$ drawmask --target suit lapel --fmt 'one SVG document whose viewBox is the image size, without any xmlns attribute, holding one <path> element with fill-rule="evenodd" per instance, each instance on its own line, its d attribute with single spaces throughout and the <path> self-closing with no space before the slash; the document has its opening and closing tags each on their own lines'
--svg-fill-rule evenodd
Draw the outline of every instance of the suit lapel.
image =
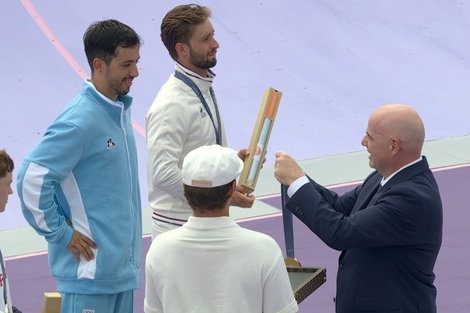
<svg viewBox="0 0 470 313">
<path fill-rule="evenodd" d="M 382 177 L 377 171 L 372 174 L 364 181 L 363 186 L 359 194 L 358 198 L 350 215 L 354 214 L 356 212 L 365 208 L 370 204 L 374 205 L 379 198 L 381 194 L 395 185 L 401 183 L 401 182 L 410 180 L 412 177 L 421 173 L 429 168 L 426 158 L 423 156 L 421 161 L 406 168 L 399 172 L 388 181 L 384 187 L 378 193 L 377 191 L 379 182 L 381 181 Z"/>
<path fill-rule="evenodd" d="M 378 185 L 383 177 L 377 172 L 372 173 L 364 182 L 360 191 L 356 202 L 352 210 L 350 215 L 351 215 L 360 210 L 366 208 L 376 194 L 378 187 Z"/>
</svg>

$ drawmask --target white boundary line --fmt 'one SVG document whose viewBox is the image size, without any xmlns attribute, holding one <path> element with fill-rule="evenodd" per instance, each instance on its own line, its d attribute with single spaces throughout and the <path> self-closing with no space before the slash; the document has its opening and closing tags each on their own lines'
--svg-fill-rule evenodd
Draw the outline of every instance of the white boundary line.
<svg viewBox="0 0 470 313">
<path fill-rule="evenodd" d="M 237 220 L 235 222 L 240 223 L 252 221 L 264 219 L 277 217 L 282 216 L 282 212 L 278 213 L 276 213 L 259 216 L 254 217 L 250 218 L 245 218 Z M 437 172 L 441 171 L 450 170 L 467 167 L 470 167 L 470 163 L 467 163 L 463 164 L 443 167 L 432 169 L 433 172 Z M 335 188 L 345 187 L 353 185 L 359 184 L 364 180 L 360 180 L 358 181 L 350 182 L 331 185 L 325 186 L 330 189 Z M 280 192 L 275 194 L 268 195 L 264 196 L 262 196 L 255 198 L 258 200 L 263 200 L 267 199 L 276 198 L 280 196 Z"/>
<path fill-rule="evenodd" d="M 243 218 L 234 221 L 237 223 L 241 223 L 259 220 L 277 217 L 282 216 L 282 212 L 277 212 L 279 213 L 275 213 L 258 216 L 253 217 L 249 218 Z M 5 260 L 14 260 L 43 255 L 47 254 L 47 251 L 38 252 L 8 257 L 5 257 Z M 443 167 L 432 169 L 433 172 L 437 172 L 441 171 L 450 170 L 461 168 L 470 167 L 470 163 L 463 164 Z M 360 179 L 359 181 L 337 184 L 326 186 L 328 188 L 335 188 L 344 187 L 348 186 L 355 185 L 362 182 Z M 279 197 L 281 193 L 278 193 L 269 195 L 257 197 L 257 200 L 261 200 Z M 146 234 L 141 237 L 146 238 L 151 236 L 150 234 Z"/>
</svg>

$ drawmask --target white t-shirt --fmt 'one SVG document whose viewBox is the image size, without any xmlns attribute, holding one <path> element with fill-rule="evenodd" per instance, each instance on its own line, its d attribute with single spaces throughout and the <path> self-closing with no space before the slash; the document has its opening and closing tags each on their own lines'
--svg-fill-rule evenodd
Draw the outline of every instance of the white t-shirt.
<svg viewBox="0 0 470 313">
<path fill-rule="evenodd" d="M 144 307 L 146 313 L 198 312 L 213 313 L 251 313 L 297 312 L 298 310 L 280 247 L 274 239 L 265 234 L 242 228 L 229 217 L 203 218 L 190 217 L 187 223 L 180 228 L 163 233 L 154 239 L 148 252 L 146 260 L 146 285 Z"/>
</svg>

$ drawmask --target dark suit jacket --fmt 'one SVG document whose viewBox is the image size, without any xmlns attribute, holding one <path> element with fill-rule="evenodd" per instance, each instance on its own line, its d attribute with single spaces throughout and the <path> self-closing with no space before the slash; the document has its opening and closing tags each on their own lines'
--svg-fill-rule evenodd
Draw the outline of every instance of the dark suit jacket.
<svg viewBox="0 0 470 313">
<path fill-rule="evenodd" d="M 300 188 L 285 205 L 291 211 L 331 248 L 342 251 L 339 259 L 337 280 L 336 313 L 357 312 L 381 312 L 412 313 L 417 312 L 436 313 L 436 289 L 433 283 L 435 277 L 433 270 L 442 240 L 442 206 L 438 186 L 424 156 L 421 161 L 399 172 L 377 192 L 379 182 L 383 178 L 376 172 L 371 173 L 361 185 L 341 196 L 321 186 L 312 180 Z"/>
</svg>

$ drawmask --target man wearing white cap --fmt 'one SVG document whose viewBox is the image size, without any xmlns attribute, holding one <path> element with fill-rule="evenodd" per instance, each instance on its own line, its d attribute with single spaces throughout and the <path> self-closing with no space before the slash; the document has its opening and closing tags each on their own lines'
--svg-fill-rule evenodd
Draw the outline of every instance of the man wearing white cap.
<svg viewBox="0 0 470 313">
<path fill-rule="evenodd" d="M 170 312 L 265 312 L 298 312 L 298 307 L 293 295 L 282 253 L 274 239 L 264 234 L 242 228 L 229 217 L 229 208 L 236 186 L 236 179 L 242 171 L 243 163 L 234 150 L 217 145 L 199 147 L 192 151 L 185 157 L 182 168 L 184 194 L 193 210 L 193 216 L 181 227 L 159 235 L 153 240 L 146 259 L 146 285 L 144 307 L 145 313 Z"/>
</svg>

